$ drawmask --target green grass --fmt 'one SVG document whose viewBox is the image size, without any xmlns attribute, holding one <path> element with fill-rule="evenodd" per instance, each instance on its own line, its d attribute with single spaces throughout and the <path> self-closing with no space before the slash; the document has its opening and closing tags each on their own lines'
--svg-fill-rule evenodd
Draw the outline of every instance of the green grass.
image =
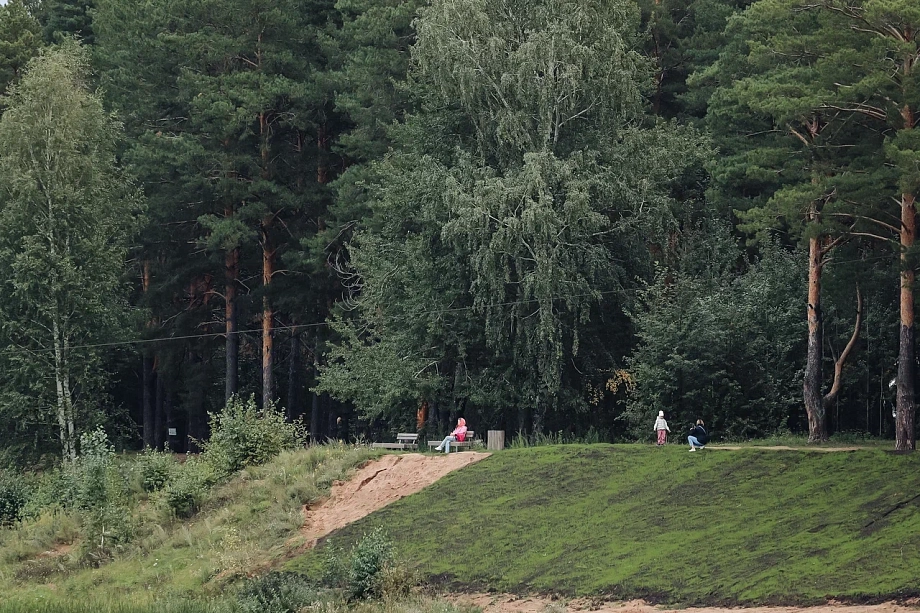
<svg viewBox="0 0 920 613">
<path fill-rule="evenodd" d="M 376 525 L 383 526 L 397 546 L 401 558 L 416 564 L 428 578 L 454 588 L 554 592 L 569 595 L 607 595 L 619 598 L 645 597 L 660 602 L 695 604 L 813 603 L 832 597 L 856 600 L 914 595 L 920 555 L 920 455 L 895 455 L 881 450 L 829 453 L 748 449 L 733 451 L 715 449 L 691 454 L 682 446 L 613 445 L 609 444 L 510 449 L 448 476 L 420 493 L 406 498 L 334 534 L 331 540 L 345 547 Z M 320 572 L 322 549 L 290 561 L 287 568 L 313 574 Z"/>
<path fill-rule="evenodd" d="M 220 596 L 235 579 L 258 570 L 266 570 L 292 555 L 304 542 L 301 536 L 302 506 L 325 497 L 334 480 L 345 479 L 356 466 L 381 454 L 368 448 L 330 444 L 282 454 L 267 465 L 247 468 L 229 482 L 213 489 L 199 514 L 188 520 L 174 520 L 152 501 L 142 502 L 132 510 L 137 531 L 135 538 L 111 560 L 93 568 L 77 555 L 80 548 L 79 522 L 73 516 L 57 512 L 0 532 L 0 613 L 35 610 L 42 602 L 53 611 L 82 613 L 83 601 L 91 595 L 115 613 L 141 611 L 156 596 L 168 601 L 149 611 L 176 613 L 208 611 L 206 604 L 192 603 L 183 609 L 185 597 L 206 598 Z M 28 602 L 25 609 L 10 608 Z"/>
<path fill-rule="evenodd" d="M 222 598 L 209 601 L 191 600 L 174 596 L 162 600 L 135 598 L 115 600 L 82 599 L 78 601 L 67 601 L 39 598 L 28 600 L 0 600 L 0 613 L 253 613 L 252 606 L 244 607 L 231 598 Z M 303 610 L 321 613 L 481 613 L 477 607 L 460 605 L 440 599 L 421 596 L 411 596 L 400 600 L 367 600 L 348 602 L 338 599 L 316 601 L 307 605 Z M 267 608 L 263 606 L 256 609 L 259 613 L 274 613 L 283 609 L 279 607 Z"/>
<path fill-rule="evenodd" d="M 854 447 L 881 449 L 892 449 L 895 441 L 872 436 L 862 432 L 841 432 L 833 434 L 827 442 L 819 444 L 809 443 L 806 435 L 793 434 L 789 433 L 775 434 L 767 437 L 754 439 L 719 441 L 713 444 L 737 445 L 757 447 L 766 446 L 779 446 L 819 448 Z M 678 436 L 676 442 L 683 442 L 686 437 Z"/>
<path fill-rule="evenodd" d="M 185 599 L 177 599 L 165 601 L 125 600 L 107 601 L 103 600 L 67 601 L 44 598 L 35 598 L 28 600 L 20 600 L 0 602 L 0 613 L 229 613 L 234 610 L 229 602 L 203 602 Z"/>
</svg>

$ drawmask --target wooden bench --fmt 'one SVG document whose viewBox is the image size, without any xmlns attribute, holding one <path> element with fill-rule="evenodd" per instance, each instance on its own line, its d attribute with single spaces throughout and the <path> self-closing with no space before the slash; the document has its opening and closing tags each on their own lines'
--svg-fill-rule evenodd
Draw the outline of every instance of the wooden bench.
<svg viewBox="0 0 920 613">
<path fill-rule="evenodd" d="M 471 430 L 467 430 L 464 442 L 450 442 L 450 449 L 468 449 L 472 447 L 475 437 L 475 432 Z M 443 438 L 439 440 L 429 440 L 428 443 L 429 448 L 433 449 L 439 446 L 443 442 Z"/>
<path fill-rule="evenodd" d="M 398 450 L 417 449 L 418 443 L 418 434 L 414 433 L 398 433 L 396 439 L 396 443 L 373 443 L 372 448 L 393 449 Z"/>
</svg>

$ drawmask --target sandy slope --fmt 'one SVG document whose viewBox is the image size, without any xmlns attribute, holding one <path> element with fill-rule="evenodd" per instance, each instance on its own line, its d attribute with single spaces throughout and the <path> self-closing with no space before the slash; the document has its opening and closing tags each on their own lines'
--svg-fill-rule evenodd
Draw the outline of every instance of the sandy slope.
<svg viewBox="0 0 920 613">
<path fill-rule="evenodd" d="M 307 539 L 308 546 L 313 546 L 320 538 L 385 506 L 404 497 L 417 492 L 453 471 L 488 457 L 489 453 L 469 452 L 460 452 L 451 454 L 425 455 L 415 453 L 403 454 L 388 454 L 363 466 L 348 482 L 338 482 L 333 485 L 330 497 L 315 507 L 304 509 L 305 522 L 301 532 Z"/>
</svg>

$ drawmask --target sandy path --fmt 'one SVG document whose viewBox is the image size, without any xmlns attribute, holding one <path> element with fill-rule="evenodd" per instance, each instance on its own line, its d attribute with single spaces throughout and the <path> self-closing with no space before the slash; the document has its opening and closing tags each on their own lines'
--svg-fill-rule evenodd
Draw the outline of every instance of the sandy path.
<svg viewBox="0 0 920 613">
<path fill-rule="evenodd" d="M 580 611 L 589 611 L 603 613 L 737 613 L 741 611 L 747 613 L 874 613 L 917 612 L 913 606 L 891 602 L 873 605 L 846 605 L 830 603 L 812 607 L 773 607 L 725 608 L 713 607 L 677 609 L 653 606 L 641 600 L 625 602 L 601 602 L 585 599 L 578 599 L 569 601 L 559 600 L 554 601 L 544 597 L 520 597 L 504 594 L 480 594 L 450 598 L 458 603 L 472 604 L 482 609 L 483 613 L 566 613 Z"/>
<path fill-rule="evenodd" d="M 363 466 L 347 482 L 337 482 L 333 485 L 330 497 L 313 508 L 304 507 L 305 521 L 301 533 L 307 540 L 307 547 L 315 545 L 318 539 L 395 501 L 417 492 L 453 471 L 486 458 L 491 454 L 476 452 L 461 452 L 449 454 L 427 455 L 414 453 L 404 454 L 388 454 Z"/>
</svg>

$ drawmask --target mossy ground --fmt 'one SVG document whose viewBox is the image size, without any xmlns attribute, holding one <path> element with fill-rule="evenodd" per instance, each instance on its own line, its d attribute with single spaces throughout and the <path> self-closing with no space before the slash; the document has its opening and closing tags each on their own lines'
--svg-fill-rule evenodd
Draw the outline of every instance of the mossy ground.
<svg viewBox="0 0 920 613">
<path fill-rule="evenodd" d="M 897 455 L 881 450 L 825 453 L 755 449 L 729 450 L 708 449 L 691 455 L 684 446 L 610 445 L 600 444 L 511 449 L 450 475 L 420 493 L 393 504 L 334 534 L 331 540 L 345 547 L 374 526 L 383 526 L 397 544 L 400 557 L 418 565 L 425 576 L 455 588 L 535 591 L 579 595 L 607 595 L 619 598 L 645 597 L 660 602 L 695 604 L 811 603 L 831 597 L 858 600 L 908 596 L 920 587 L 920 454 Z M 289 563 L 288 568 L 317 574 L 324 553 L 321 548 Z"/>
</svg>

